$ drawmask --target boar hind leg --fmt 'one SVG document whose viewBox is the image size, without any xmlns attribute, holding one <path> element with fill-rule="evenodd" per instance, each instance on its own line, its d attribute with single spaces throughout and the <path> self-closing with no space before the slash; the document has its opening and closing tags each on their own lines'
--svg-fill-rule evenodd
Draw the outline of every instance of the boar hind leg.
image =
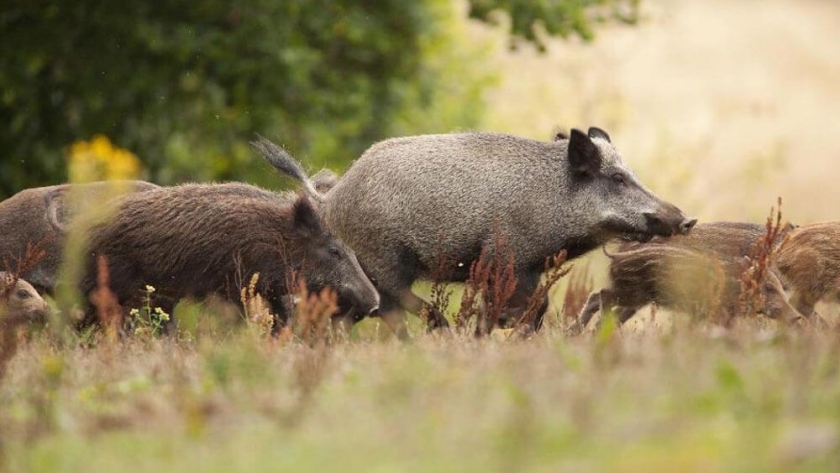
<svg viewBox="0 0 840 473">
<path fill-rule="evenodd" d="M 507 311 L 513 316 L 507 318 L 516 320 L 521 318 L 523 313 L 527 308 L 540 282 L 540 273 L 536 272 L 530 273 L 522 273 L 517 275 L 517 285 L 509 302 L 509 307 Z M 540 304 L 529 323 L 529 328 L 534 332 L 538 331 L 542 328 L 544 316 L 547 310 L 549 302 L 547 294 L 540 300 Z"/>
<path fill-rule="evenodd" d="M 392 332 L 398 339 L 403 340 L 408 339 L 408 333 L 406 323 L 406 314 L 396 299 L 385 293 L 380 291 L 380 306 L 379 315 Z"/>
<path fill-rule="evenodd" d="M 591 293 L 576 320 L 567 330 L 567 335 L 576 335 L 580 334 L 589 322 L 595 313 L 599 311 L 601 306 L 601 293 L 609 290 L 605 289 L 604 290 Z"/>
<path fill-rule="evenodd" d="M 640 307 L 628 307 L 620 306 L 616 303 L 613 291 L 607 290 L 602 290 L 600 294 L 600 318 L 597 324 L 597 328 L 600 328 L 606 319 L 610 317 L 614 317 L 618 326 L 620 326 L 632 317 Z"/>
</svg>

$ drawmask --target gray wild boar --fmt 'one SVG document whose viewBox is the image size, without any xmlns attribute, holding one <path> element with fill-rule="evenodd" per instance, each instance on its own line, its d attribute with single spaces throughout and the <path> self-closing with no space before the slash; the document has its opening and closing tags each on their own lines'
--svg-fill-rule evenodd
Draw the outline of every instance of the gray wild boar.
<svg viewBox="0 0 840 473">
<path fill-rule="evenodd" d="M 14 325 L 29 322 L 44 322 L 49 312 L 49 306 L 30 283 L 22 279 L 13 277 L 10 273 L 0 270 L 0 322 L 12 321 Z"/>
<path fill-rule="evenodd" d="M 26 253 L 27 245 L 37 246 L 44 251 L 44 256 L 32 266 L 24 271 L 21 276 L 32 284 L 40 293 L 53 294 L 56 282 L 56 278 L 62 259 L 65 238 L 64 227 L 77 214 L 92 203 L 100 203 L 114 194 L 113 188 L 114 182 L 104 182 L 81 184 L 68 184 L 26 189 L 1 202 L 0 207 L 0 263 L 14 266 Z M 142 181 L 122 181 L 115 184 L 124 187 L 126 192 L 140 192 L 159 188 L 154 184 Z"/>
<path fill-rule="evenodd" d="M 117 204 L 113 219 L 89 229 L 90 255 L 81 288 L 88 295 L 96 286 L 97 257 L 104 256 L 107 260 L 110 276 L 110 287 L 122 306 L 134 302 L 142 287 L 150 285 L 156 288 L 156 304 L 169 313 L 180 298 L 188 297 L 201 298 L 214 294 L 234 303 L 240 303 L 240 291 L 257 271 L 260 275 L 256 290 L 266 300 L 275 316 L 275 332 L 288 321 L 286 298 L 296 289 L 288 286 L 292 270 L 302 275 L 310 291 L 318 291 L 327 286 L 337 291 L 341 312 L 358 312 L 360 318 L 378 309 L 379 299 L 377 292 L 360 267 L 354 253 L 329 231 L 317 209 L 305 194 L 289 198 L 247 184 L 230 183 L 226 184 L 187 184 L 124 196 Z M 87 323 L 93 322 L 89 307 Z"/>
<path fill-rule="evenodd" d="M 370 147 L 325 195 L 318 193 L 297 161 L 268 140 L 262 139 L 253 145 L 275 168 L 304 182 L 306 190 L 324 204 L 325 218 L 331 229 L 355 250 L 361 264 L 381 294 L 381 314 L 401 331 L 402 308 L 418 313 L 424 302 L 410 291 L 412 282 L 419 278 L 430 278 L 442 260 L 451 262 L 447 281 L 465 281 L 471 263 L 488 244 L 492 252 L 495 231 L 507 238 L 515 259 L 515 271 L 518 283 L 510 305 L 522 309 L 538 283 L 546 258 L 565 249 L 570 260 L 618 236 L 645 241 L 656 235 L 668 236 L 688 232 L 696 221 L 649 191 L 625 164 L 605 131 L 591 127 L 587 134 L 573 129 L 568 139 L 546 142 L 493 133 L 467 133 L 415 136 L 385 140 Z M 432 314 L 431 327 L 449 325 L 442 314 Z M 532 328 L 539 329 L 547 303 L 547 297 Z"/>
<path fill-rule="evenodd" d="M 624 323 L 646 304 L 655 303 L 663 307 L 707 318 L 720 318 L 727 320 L 737 313 L 741 291 L 741 281 L 745 271 L 752 267 L 748 257 L 722 257 L 710 250 L 702 251 L 670 242 L 641 244 L 633 243 L 621 245 L 619 253 L 613 254 L 606 253 L 611 260 L 609 271 L 610 287 L 592 293 L 575 323 L 569 329 L 569 334 L 576 334 L 583 330 L 596 312 L 615 311 L 619 325 Z M 781 282 L 772 271 L 765 271 L 762 279 L 758 281 L 763 303 L 757 310 L 769 317 L 791 322 L 800 318 L 800 314 L 790 304 Z"/>
<path fill-rule="evenodd" d="M 323 194 L 329 191 L 337 184 L 340 179 L 340 177 L 332 171 L 328 169 L 323 169 L 310 177 L 315 188 L 318 192 Z"/>
<path fill-rule="evenodd" d="M 805 316 L 813 315 L 816 303 L 828 296 L 830 300 L 837 300 L 836 296 L 840 290 L 840 222 L 825 222 L 801 226 L 791 231 L 788 237 L 775 254 L 775 268 L 782 280 L 786 282 L 793 294 L 791 300 L 794 306 Z"/>
</svg>

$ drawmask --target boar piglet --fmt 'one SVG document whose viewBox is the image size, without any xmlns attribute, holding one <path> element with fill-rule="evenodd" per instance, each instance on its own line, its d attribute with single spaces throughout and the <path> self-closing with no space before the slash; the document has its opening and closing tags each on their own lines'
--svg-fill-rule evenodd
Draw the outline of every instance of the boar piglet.
<svg viewBox="0 0 840 473">
<path fill-rule="evenodd" d="M 776 270 L 792 292 L 791 302 L 805 317 L 814 314 L 814 306 L 822 299 L 836 301 L 840 283 L 840 222 L 826 222 L 800 226 L 792 231 L 776 253 L 774 261 Z"/>
<path fill-rule="evenodd" d="M 510 307 L 524 309 L 538 283 L 546 259 L 565 249 L 570 260 L 616 237 L 645 241 L 656 235 L 686 234 L 697 220 L 685 216 L 677 207 L 659 198 L 647 189 L 624 162 L 605 131 L 592 127 L 587 133 L 573 129 L 567 138 L 547 142 L 494 133 L 464 133 L 414 136 L 385 140 L 370 147 L 326 194 L 320 194 L 297 160 L 269 141 L 261 138 L 253 145 L 277 170 L 303 181 L 306 190 L 324 205 L 325 218 L 331 229 L 355 251 L 362 266 L 380 292 L 381 314 L 399 334 L 404 334 L 403 308 L 418 314 L 424 302 L 410 290 L 415 279 L 429 279 L 436 273 L 447 274 L 446 281 L 465 281 L 471 264 L 486 246 L 493 254 L 493 242 L 504 236 L 514 257 L 513 267 L 517 282 Z M 431 310 L 430 326 L 448 326 L 444 316 Z M 539 330 L 548 301 L 545 297 L 532 328 Z M 451 268 L 438 272 L 441 260 L 452 261 Z"/>
<path fill-rule="evenodd" d="M 137 303 L 136 298 L 146 284 L 156 288 L 155 304 L 170 313 L 175 303 L 183 297 L 203 298 L 214 294 L 234 303 L 240 303 L 240 289 L 247 285 L 254 273 L 259 273 L 256 291 L 265 298 L 275 316 L 275 331 L 287 323 L 289 317 L 286 300 L 296 289 L 288 286 L 293 272 L 303 277 L 310 291 L 318 291 L 327 286 L 337 291 L 341 312 L 357 312 L 363 316 L 378 309 L 379 299 L 375 289 L 360 267 L 353 252 L 329 231 L 314 204 L 306 195 L 284 196 L 244 184 L 186 184 L 123 197 L 117 204 L 112 218 L 91 228 L 88 235 L 89 256 L 86 275 L 81 284 L 83 293 L 88 294 L 96 287 L 97 258 L 106 257 L 110 278 L 110 287 L 121 305 Z M 89 308 L 87 322 L 91 322 L 92 308 Z"/>
<path fill-rule="evenodd" d="M 0 271 L 0 323 L 7 323 L 18 324 L 30 322 L 44 322 L 49 312 L 49 306 L 30 283 L 22 279 L 15 277 L 8 272 Z"/>
<path fill-rule="evenodd" d="M 52 186 L 26 189 L 1 202 L 0 209 L 0 263 L 6 262 L 10 265 L 14 265 L 26 255 L 27 246 L 43 250 L 44 254 L 38 261 L 30 262 L 20 276 L 27 280 L 41 293 L 52 295 L 55 289 L 57 273 L 62 261 L 65 240 L 64 227 L 87 207 L 94 203 L 102 203 L 117 194 L 125 192 L 140 192 L 158 188 L 158 186 L 144 181 L 101 181 L 82 184 L 64 184 Z"/>
<path fill-rule="evenodd" d="M 601 311 L 602 317 L 614 311 L 619 324 L 624 323 L 646 304 L 655 303 L 659 306 L 702 317 L 727 321 L 739 311 L 742 278 L 746 271 L 751 269 L 750 261 L 747 257 L 722 259 L 713 253 L 691 249 L 666 243 L 651 243 L 646 244 L 624 244 L 616 254 L 608 254 L 611 260 L 609 270 L 610 287 L 592 293 L 582 310 L 577 321 L 568 331 L 572 334 L 578 333 L 585 327 L 596 312 Z M 790 322 L 798 318 L 799 314 L 790 304 L 780 281 L 772 271 L 764 271 L 762 279 L 756 282 L 761 292 L 761 305 L 755 310 L 770 317 Z"/>
</svg>

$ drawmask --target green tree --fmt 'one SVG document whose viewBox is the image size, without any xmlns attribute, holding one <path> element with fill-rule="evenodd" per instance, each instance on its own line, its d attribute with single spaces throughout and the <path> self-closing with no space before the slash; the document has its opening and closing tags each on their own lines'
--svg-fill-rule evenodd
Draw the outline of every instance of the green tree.
<svg viewBox="0 0 840 473">
<path fill-rule="evenodd" d="M 516 38 L 520 38 L 536 44 L 542 49 L 544 48 L 544 38 L 539 35 L 537 25 L 541 26 L 546 34 L 564 37 L 574 34 L 586 40 L 594 39 L 593 25 L 612 20 L 617 20 L 624 23 L 632 24 L 638 22 L 638 11 L 640 0 L 539 0 L 470 0 L 469 16 L 485 21 L 492 21 L 494 13 L 506 12 L 510 18 L 510 33 Z"/>
<path fill-rule="evenodd" d="M 481 112 L 480 91 L 488 82 L 488 72 L 469 67 L 470 55 L 457 56 L 470 43 L 450 33 L 454 13 L 449 0 L 359 2 L 347 0 L 244 0 L 234 4 L 217 0 L 151 0 L 50 2 L 45 0 L 8 0 L 0 11 L 0 178 L 0 199 L 28 186 L 52 184 L 66 179 L 65 149 L 75 141 L 102 134 L 141 157 L 151 180 L 165 184 L 188 180 L 243 180 L 270 185 L 275 179 L 250 151 L 247 142 L 258 132 L 277 140 L 306 161 L 341 168 L 375 141 L 391 135 L 473 126 Z M 551 7 L 527 8 L 530 2 L 473 0 L 471 14 L 483 20 L 496 7 L 511 12 L 514 34 L 530 39 L 534 19 L 541 19 L 551 34 L 575 31 L 589 38 L 589 22 L 576 20 L 588 8 L 632 0 L 534 2 Z M 457 77 L 436 58 L 442 54 L 457 62 Z"/>
</svg>

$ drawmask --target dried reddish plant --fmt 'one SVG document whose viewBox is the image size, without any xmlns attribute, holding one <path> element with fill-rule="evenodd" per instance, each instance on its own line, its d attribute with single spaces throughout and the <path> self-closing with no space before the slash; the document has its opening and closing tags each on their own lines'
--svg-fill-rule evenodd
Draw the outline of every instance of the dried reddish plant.
<svg viewBox="0 0 840 473">
<path fill-rule="evenodd" d="M 515 255 L 508 247 L 508 237 L 500 232 L 497 226 L 493 234 L 493 250 L 491 255 L 488 246 L 484 246 L 478 259 L 471 264 L 469 277 L 466 283 L 461 308 L 456 319 L 458 326 L 464 327 L 471 318 L 475 318 L 475 336 L 479 337 L 488 335 L 499 323 L 506 308 L 516 289 L 517 279 L 515 273 Z M 483 303 L 483 307 L 478 307 Z"/>
<path fill-rule="evenodd" d="M 6 290 L 0 296 L 0 382 L 5 376 L 8 364 L 17 352 L 19 340 L 18 333 L 18 329 L 26 324 L 28 321 L 26 317 L 21 315 L 15 316 L 5 313 L 4 305 L 4 298 L 8 298 L 9 294 Z M 13 284 L 8 287 L 15 287 Z"/>
<path fill-rule="evenodd" d="M 571 266 L 563 268 L 567 258 L 567 251 L 564 249 L 555 255 L 550 257 L 546 258 L 544 265 L 544 280 L 538 284 L 534 291 L 529 298 L 525 310 L 519 320 L 517 325 L 521 326 L 534 327 L 536 318 L 542 315 L 540 312 L 551 288 L 558 283 L 561 278 L 568 274 L 571 270 Z"/>
<path fill-rule="evenodd" d="M 764 295 L 761 289 L 761 281 L 765 279 L 767 273 L 770 269 L 774 252 L 780 245 L 784 227 L 781 223 L 782 214 L 781 210 L 782 199 L 778 196 L 777 207 L 771 207 L 770 213 L 765 223 L 765 234 L 759 237 L 751 249 L 749 257 L 750 267 L 742 273 L 740 283 L 739 308 L 740 314 L 751 315 L 757 312 L 757 308 L 764 305 Z"/>
<path fill-rule="evenodd" d="M 452 259 L 442 255 L 438 259 L 435 270 L 433 271 L 431 279 L 432 283 L 430 291 L 430 302 L 424 305 L 420 315 L 429 329 L 433 328 L 437 326 L 436 317 L 433 311 L 443 318 L 448 310 L 452 291 L 446 281 L 449 280 Z"/>
<path fill-rule="evenodd" d="M 487 246 L 483 246 L 479 258 L 471 263 L 467 279 L 465 282 L 462 295 L 460 308 L 454 319 L 456 329 L 463 331 L 469 325 L 470 321 L 478 317 L 480 301 L 480 295 L 485 292 L 490 273 L 487 270 L 488 250 Z"/>
<path fill-rule="evenodd" d="M 327 332 L 332 316 L 338 312 L 338 295 L 333 289 L 326 287 L 319 292 L 310 293 L 302 278 L 297 286 L 296 297 L 298 301 L 295 307 L 293 321 L 298 338 L 304 343 L 310 346 L 322 345 L 326 340 Z"/>
<path fill-rule="evenodd" d="M 123 326 L 124 320 L 122 309 L 115 295 L 110 289 L 110 275 L 106 257 L 100 256 L 97 260 L 97 287 L 91 293 L 89 297 L 90 301 L 96 309 L 97 317 L 104 332 L 106 340 L 110 342 L 116 342 L 119 338 Z"/>
<path fill-rule="evenodd" d="M 487 311 L 484 326 L 487 333 L 497 325 L 516 290 L 517 280 L 515 273 L 515 256 L 512 250 L 507 250 L 507 236 L 501 236 L 496 240 L 495 262 L 492 273 L 486 304 Z"/>
<path fill-rule="evenodd" d="M 47 235 L 34 244 L 28 242 L 23 254 L 16 258 L 10 258 L 14 260 L 14 264 L 7 255 L 4 257 L 2 262 L 6 272 L 12 274 L 16 278 L 30 270 L 45 257 L 46 253 L 45 247 L 52 239 L 53 235 Z"/>
</svg>

